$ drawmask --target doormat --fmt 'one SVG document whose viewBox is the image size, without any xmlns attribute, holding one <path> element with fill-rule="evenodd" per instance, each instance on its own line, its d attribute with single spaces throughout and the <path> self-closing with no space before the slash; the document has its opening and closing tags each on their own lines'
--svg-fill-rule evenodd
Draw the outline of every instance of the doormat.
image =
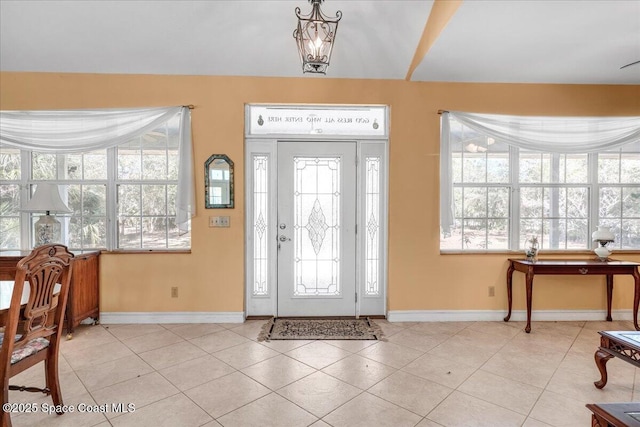
<svg viewBox="0 0 640 427">
<path fill-rule="evenodd" d="M 258 341 L 283 340 L 384 340 L 381 328 L 369 318 L 351 319 L 323 319 L 301 318 L 272 318 L 264 325 L 258 337 Z"/>
</svg>

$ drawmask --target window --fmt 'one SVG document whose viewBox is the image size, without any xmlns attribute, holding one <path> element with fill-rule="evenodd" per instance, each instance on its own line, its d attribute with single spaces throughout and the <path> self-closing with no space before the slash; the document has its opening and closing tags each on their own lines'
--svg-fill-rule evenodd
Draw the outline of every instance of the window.
<svg viewBox="0 0 640 427">
<path fill-rule="evenodd" d="M 597 119 L 567 119 L 563 125 L 562 118 L 551 123 L 539 117 L 529 121 L 511 117 L 505 121 L 507 132 L 502 134 L 490 126 L 476 126 L 482 120 L 468 121 L 464 113 L 451 113 L 443 127 L 442 168 L 445 185 L 442 189 L 442 231 L 439 248 L 444 251 L 513 250 L 524 248 L 526 240 L 537 235 L 542 250 L 584 250 L 592 247 L 591 236 L 597 225 L 609 226 L 616 236 L 613 246 L 619 249 L 640 249 L 640 135 L 617 144 L 610 143 L 599 150 L 580 150 L 574 146 L 557 144 L 558 152 L 548 146 L 541 150 L 532 149 L 532 130 L 540 131 L 548 143 L 556 137 L 549 132 L 564 132 L 563 138 L 577 128 L 587 135 L 598 134 L 599 124 Z M 575 140 L 584 143 L 584 137 L 576 135 Z M 517 144 L 521 136 L 528 144 Z M 640 125 L 636 125 L 635 132 L 640 134 Z"/>
<path fill-rule="evenodd" d="M 62 198 L 73 213 L 66 215 L 55 215 L 62 225 L 64 243 L 76 250 L 104 248 L 114 250 L 186 249 L 190 247 L 189 219 L 179 227 L 176 208 L 179 180 L 181 127 L 182 119 L 181 114 L 173 114 L 159 124 L 116 145 L 96 150 L 63 153 L 11 147 L 5 144 L 0 145 L 0 249 L 20 250 L 33 247 L 32 225 L 41 214 L 21 212 L 21 208 L 40 181 L 58 184 Z"/>
</svg>

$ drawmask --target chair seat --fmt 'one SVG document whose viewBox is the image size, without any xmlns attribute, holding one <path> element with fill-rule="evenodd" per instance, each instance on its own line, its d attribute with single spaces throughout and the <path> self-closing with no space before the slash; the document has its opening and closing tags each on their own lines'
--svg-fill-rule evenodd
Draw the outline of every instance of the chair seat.
<svg viewBox="0 0 640 427">
<path fill-rule="evenodd" d="M 30 356 L 48 347 L 50 343 L 48 339 L 42 338 L 36 338 L 29 341 L 22 347 L 18 349 L 14 350 L 11 356 L 11 365 L 17 363 L 25 358 Z M 0 347 L 4 339 L 4 334 L 0 334 Z M 21 335 L 17 335 L 15 340 L 17 341 L 20 339 Z"/>
</svg>

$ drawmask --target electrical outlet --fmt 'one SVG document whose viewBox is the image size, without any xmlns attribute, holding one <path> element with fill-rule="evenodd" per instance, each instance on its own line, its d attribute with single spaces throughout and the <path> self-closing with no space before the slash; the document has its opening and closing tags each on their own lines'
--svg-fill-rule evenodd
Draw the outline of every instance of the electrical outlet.
<svg viewBox="0 0 640 427">
<path fill-rule="evenodd" d="M 488 296 L 490 297 L 494 297 L 495 295 L 495 286 L 489 286 L 488 289 Z"/>
<path fill-rule="evenodd" d="M 230 217 L 228 216 L 210 216 L 209 219 L 209 227 L 230 227 Z"/>
<path fill-rule="evenodd" d="M 174 298 L 178 298 L 178 287 L 172 287 L 171 290 L 171 297 Z"/>
</svg>

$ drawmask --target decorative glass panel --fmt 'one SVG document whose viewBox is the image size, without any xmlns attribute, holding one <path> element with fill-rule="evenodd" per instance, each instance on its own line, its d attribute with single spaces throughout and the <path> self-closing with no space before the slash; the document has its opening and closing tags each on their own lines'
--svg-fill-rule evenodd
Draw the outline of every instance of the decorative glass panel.
<svg viewBox="0 0 640 427">
<path fill-rule="evenodd" d="M 366 196 L 365 205 L 366 238 L 365 259 L 365 295 L 379 295 L 380 291 L 379 286 L 380 244 L 380 157 L 367 157 L 365 163 L 366 170 L 365 187 Z"/>
<path fill-rule="evenodd" d="M 339 280 L 340 252 L 340 205 L 341 199 L 340 186 L 340 157 L 294 157 L 294 269 L 295 275 L 294 296 L 340 295 L 341 291 Z"/>
<path fill-rule="evenodd" d="M 264 155 L 253 155 L 254 180 L 253 185 L 253 234 L 254 238 L 253 249 L 253 296 L 265 296 L 269 293 L 268 270 L 268 209 L 269 203 L 268 180 L 268 156 Z"/>
</svg>

